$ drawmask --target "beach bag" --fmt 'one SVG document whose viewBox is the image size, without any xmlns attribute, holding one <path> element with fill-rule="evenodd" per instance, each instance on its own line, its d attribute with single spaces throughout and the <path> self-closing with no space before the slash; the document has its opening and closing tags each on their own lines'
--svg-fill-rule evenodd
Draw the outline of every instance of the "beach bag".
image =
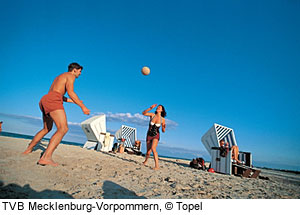
<svg viewBox="0 0 300 215">
<path fill-rule="evenodd" d="M 206 169 L 205 162 L 203 158 L 195 158 L 197 159 L 192 159 L 192 161 L 190 163 L 190 167 L 197 169 L 204 170 Z"/>
<path fill-rule="evenodd" d="M 192 161 L 190 163 L 190 167 L 197 169 L 198 169 L 199 165 L 196 159 L 192 159 Z"/>
<path fill-rule="evenodd" d="M 197 161 L 201 169 L 204 170 L 206 169 L 205 162 L 203 158 L 201 156 L 200 158 L 196 158 Z"/>
</svg>

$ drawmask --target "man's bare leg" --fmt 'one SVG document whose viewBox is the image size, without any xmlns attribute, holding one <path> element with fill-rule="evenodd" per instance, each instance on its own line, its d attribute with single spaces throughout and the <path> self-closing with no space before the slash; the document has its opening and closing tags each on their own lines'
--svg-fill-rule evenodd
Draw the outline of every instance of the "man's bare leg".
<svg viewBox="0 0 300 215">
<path fill-rule="evenodd" d="M 152 150 L 155 163 L 155 168 L 154 166 L 153 170 L 157 170 L 159 169 L 158 158 L 158 154 L 156 150 L 156 148 L 158 144 L 158 139 L 153 139 L 151 149 Z"/>
<path fill-rule="evenodd" d="M 21 154 L 27 154 L 31 153 L 33 149 L 40 141 L 44 136 L 50 132 L 53 126 L 53 121 L 51 117 L 49 116 L 43 116 L 43 120 L 44 128 L 37 133 L 32 140 L 25 151 Z"/>
<path fill-rule="evenodd" d="M 143 165 L 147 165 L 146 164 L 150 156 L 151 152 L 151 141 L 147 141 L 147 151 L 145 157 L 145 162 L 144 160 Z"/>
<path fill-rule="evenodd" d="M 57 128 L 57 130 L 50 140 L 47 148 L 40 160 L 39 159 L 38 164 L 45 165 L 49 165 L 55 166 L 59 165 L 52 160 L 52 155 L 54 151 L 61 141 L 64 135 L 67 133 L 68 129 L 66 115 L 64 110 L 57 110 L 50 113 L 51 118 L 53 119 L 55 124 Z"/>
</svg>

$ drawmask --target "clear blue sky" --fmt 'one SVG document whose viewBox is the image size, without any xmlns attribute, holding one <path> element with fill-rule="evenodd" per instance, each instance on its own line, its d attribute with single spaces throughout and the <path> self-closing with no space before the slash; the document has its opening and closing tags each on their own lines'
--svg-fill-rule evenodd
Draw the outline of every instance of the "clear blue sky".
<svg viewBox="0 0 300 215">
<path fill-rule="evenodd" d="M 188 1 L 80 1 L 27 1 L 1 1 L 2 10 L 0 16 L 1 33 L 0 38 L 0 56 L 1 74 L 0 84 L 1 118 L 4 122 L 3 130 L 33 135 L 41 125 L 40 119 L 41 115 L 38 105 L 40 98 L 47 93 L 51 83 L 56 76 L 67 71 L 68 63 L 77 62 L 83 65 L 82 75 L 75 81 L 75 91 L 93 113 L 105 113 L 110 115 L 107 126 L 109 130 L 116 131 L 122 123 L 137 127 L 139 139 L 145 139 L 147 122 L 137 115 L 154 103 L 164 104 L 171 127 L 162 136 L 161 154 L 164 147 L 181 148 L 195 152 L 209 159 L 201 142 L 201 137 L 215 122 L 234 129 L 239 148 L 244 151 L 251 151 L 255 161 L 289 165 L 299 170 L 300 166 L 300 131 L 300 98 L 299 94 L 300 66 L 300 1 L 273 0 L 267 1 L 206 1 L 202 0 Z M 75 104 L 65 104 L 68 120 L 72 124 L 65 140 L 84 142 L 85 138 L 78 124 L 87 118 Z M 151 73 L 148 77 L 141 75 L 140 70 L 145 65 L 151 67 Z"/>
</svg>

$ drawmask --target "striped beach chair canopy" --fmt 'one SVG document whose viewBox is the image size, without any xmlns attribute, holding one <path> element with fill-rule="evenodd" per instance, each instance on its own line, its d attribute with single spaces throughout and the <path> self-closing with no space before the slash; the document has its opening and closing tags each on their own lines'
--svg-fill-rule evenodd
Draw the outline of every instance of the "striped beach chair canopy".
<svg viewBox="0 0 300 215">
<path fill-rule="evenodd" d="M 209 153 L 210 155 L 211 153 L 211 148 L 214 147 L 220 147 L 219 142 L 219 141 L 223 139 L 227 142 L 229 143 L 230 147 L 237 145 L 233 129 L 220 125 L 215 123 L 202 137 L 201 140 L 203 144 Z"/>
<path fill-rule="evenodd" d="M 122 125 L 120 129 L 115 133 L 115 137 L 119 142 L 120 144 L 120 139 L 125 139 L 124 146 L 125 144 L 125 147 L 133 148 L 134 145 L 136 140 L 137 140 L 137 129 L 135 128 L 124 125 Z"/>
</svg>

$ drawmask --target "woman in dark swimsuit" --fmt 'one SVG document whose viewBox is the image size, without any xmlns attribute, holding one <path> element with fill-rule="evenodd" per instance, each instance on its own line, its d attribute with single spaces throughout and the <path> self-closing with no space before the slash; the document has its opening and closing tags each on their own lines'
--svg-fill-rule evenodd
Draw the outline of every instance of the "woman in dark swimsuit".
<svg viewBox="0 0 300 215">
<path fill-rule="evenodd" d="M 154 157 L 155 163 L 155 167 L 152 169 L 157 170 L 159 169 L 158 159 L 158 155 L 156 149 L 157 146 L 160 138 L 159 128 L 162 127 L 162 132 L 165 132 L 166 125 L 164 117 L 166 116 L 166 112 L 164 107 L 161 105 L 158 106 L 155 112 L 155 114 L 153 113 L 147 113 L 151 110 L 157 106 L 157 104 L 153 104 L 152 106 L 144 111 L 143 110 L 143 115 L 148 116 L 150 116 L 150 120 L 149 127 L 147 134 L 147 140 L 146 138 L 147 144 L 147 149 L 145 161 L 143 163 L 145 166 L 150 156 L 151 150 L 152 152 Z"/>
</svg>

